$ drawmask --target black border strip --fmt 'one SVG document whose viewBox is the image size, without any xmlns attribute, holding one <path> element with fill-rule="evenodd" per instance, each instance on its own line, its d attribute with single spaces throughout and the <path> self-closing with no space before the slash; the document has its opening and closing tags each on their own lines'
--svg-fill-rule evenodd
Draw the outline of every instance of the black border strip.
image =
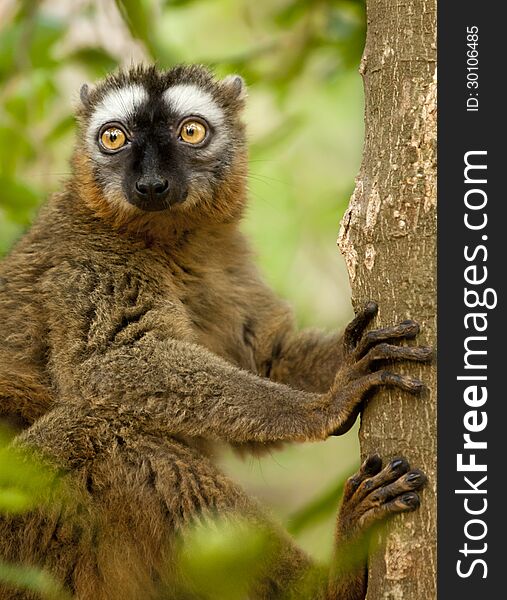
<svg viewBox="0 0 507 600">
<path fill-rule="evenodd" d="M 459 2 L 440 0 L 438 6 L 438 282 L 438 466 L 438 587 L 440 600 L 501 598 L 507 594 L 503 576 L 507 569 L 503 564 L 507 555 L 507 534 L 506 519 L 501 512 L 507 505 L 506 483 L 500 465 L 505 451 L 503 441 L 507 439 L 503 416 L 507 395 L 501 386 L 507 367 L 502 337 L 507 330 L 502 309 L 505 293 L 507 232 L 503 216 L 507 195 L 501 187 L 507 168 L 503 163 L 507 145 L 504 110 L 504 59 L 506 55 L 504 23 L 497 11 L 498 4 L 463 0 Z M 468 81 L 478 81 L 478 87 L 467 87 L 467 62 L 467 50 L 467 28 L 478 27 L 478 78 L 472 75 Z M 494 289 L 499 298 L 497 308 L 465 307 L 465 287 L 483 294 L 486 288 Z M 474 355 L 469 358 L 474 365 L 487 364 L 487 369 L 464 369 L 464 339 L 469 336 L 486 336 L 485 340 L 469 341 L 469 347 L 487 351 L 487 355 Z M 488 397 L 483 406 L 468 406 L 463 399 L 466 386 L 487 386 Z M 465 183 L 464 154 L 471 151 L 486 151 L 487 155 L 469 155 L 470 162 L 487 165 L 487 169 L 468 171 L 472 179 L 487 178 L 487 183 Z M 464 196 L 470 189 L 481 189 L 488 198 L 484 209 L 470 211 L 465 207 Z M 470 454 L 475 454 L 477 463 L 487 466 L 487 472 L 458 472 L 457 454 L 463 454 L 463 463 L 470 462 Z M 465 329 L 466 313 L 483 313 L 486 319 L 477 317 L 477 323 L 488 326 L 484 332 L 476 332 L 469 317 L 469 330 Z M 464 433 L 470 433 L 472 440 L 487 442 L 487 449 L 464 450 Z M 485 475 L 488 479 L 478 487 L 483 493 L 456 494 L 455 490 L 473 490 L 463 477 L 476 484 Z M 479 224 L 487 213 L 488 224 L 481 230 L 468 230 L 464 222 L 466 211 L 472 224 Z M 470 284 L 465 281 L 465 268 L 474 265 L 478 268 L 467 271 L 469 278 L 481 279 L 487 267 L 487 281 L 482 284 Z M 464 249 L 467 245 L 469 258 L 480 245 L 487 249 L 487 260 L 484 250 L 478 250 L 475 259 L 465 260 Z M 487 381 L 457 380 L 462 376 L 486 375 Z M 478 98 L 478 111 L 466 110 L 469 98 Z M 487 416 L 487 425 L 482 431 L 468 432 L 464 420 L 471 426 L 481 428 Z M 467 198 L 478 204 L 483 192 L 472 192 Z M 478 511 L 488 507 L 482 515 L 467 514 L 465 504 L 467 498 L 469 509 Z M 467 539 L 465 528 L 470 536 L 481 537 L 486 529 L 483 539 Z M 460 577 L 457 572 L 459 559 L 461 571 L 468 577 Z M 491 304 L 495 295 L 489 292 L 487 298 Z"/>
</svg>

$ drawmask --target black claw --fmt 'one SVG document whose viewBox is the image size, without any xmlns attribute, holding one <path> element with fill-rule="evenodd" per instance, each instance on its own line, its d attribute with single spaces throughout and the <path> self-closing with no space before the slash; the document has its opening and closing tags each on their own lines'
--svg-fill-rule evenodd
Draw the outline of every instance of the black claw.
<svg viewBox="0 0 507 600">
<path fill-rule="evenodd" d="M 427 480 L 426 476 L 423 472 L 418 470 L 415 470 L 407 474 L 406 479 L 407 483 L 409 483 L 415 486 L 419 487 L 425 484 Z"/>
<path fill-rule="evenodd" d="M 400 377 L 394 374 L 391 374 L 387 371 L 382 371 L 380 375 L 380 378 L 382 383 L 386 383 L 389 381 L 390 377 L 392 377 L 392 381 L 395 381 Z"/>
<path fill-rule="evenodd" d="M 356 346 L 366 328 L 378 311 L 378 306 L 375 302 L 370 301 L 361 309 L 357 312 L 355 317 L 346 328 L 344 334 L 344 341 L 346 348 L 350 351 Z"/>
<path fill-rule="evenodd" d="M 366 479 L 362 484 L 363 489 L 367 491 L 371 490 L 374 487 L 375 483 L 373 479 Z"/>
<path fill-rule="evenodd" d="M 416 321 L 410 320 L 409 321 L 407 324 L 411 329 L 411 331 L 415 337 L 420 331 L 420 326 Z"/>
<path fill-rule="evenodd" d="M 415 392 L 422 392 L 428 389 L 427 387 L 422 381 L 418 380 L 413 380 L 412 382 L 413 388 Z"/>
<path fill-rule="evenodd" d="M 400 386 L 406 388 L 407 390 L 415 393 L 419 393 L 427 389 L 427 387 L 422 381 L 418 379 L 406 378 L 399 376 L 399 382 Z"/>
<path fill-rule="evenodd" d="M 406 391 L 413 393 L 419 393 L 428 388 L 425 385 L 421 380 L 404 376 L 387 371 L 380 371 L 379 374 L 381 384 L 386 385 L 396 386 Z"/>
<path fill-rule="evenodd" d="M 378 311 L 378 304 L 374 301 L 368 301 L 365 306 L 362 312 L 366 313 L 367 314 L 376 315 Z"/>
<path fill-rule="evenodd" d="M 416 321 L 408 319 L 400 323 L 400 325 L 406 326 L 406 327 L 411 329 L 411 331 L 406 333 L 410 333 L 410 334 L 415 336 L 416 335 L 420 332 L 420 326 Z"/>
<path fill-rule="evenodd" d="M 396 458 L 391 461 L 389 465 L 390 469 L 394 471 L 397 470 L 406 469 L 410 468 L 408 463 L 405 459 L 401 458 Z"/>
<path fill-rule="evenodd" d="M 414 492 L 410 492 L 404 495 L 403 495 L 401 499 L 403 503 L 407 506 L 411 508 L 417 508 L 420 504 L 420 500 L 419 495 Z"/>
<path fill-rule="evenodd" d="M 419 360 L 429 360 L 433 358 L 433 350 L 431 347 L 427 346 L 422 346 L 418 348 L 419 358 Z"/>
<path fill-rule="evenodd" d="M 382 466 L 382 461 L 381 457 L 377 454 L 373 454 L 366 459 L 363 464 L 363 470 L 368 474 L 376 474 L 381 470 Z"/>
</svg>

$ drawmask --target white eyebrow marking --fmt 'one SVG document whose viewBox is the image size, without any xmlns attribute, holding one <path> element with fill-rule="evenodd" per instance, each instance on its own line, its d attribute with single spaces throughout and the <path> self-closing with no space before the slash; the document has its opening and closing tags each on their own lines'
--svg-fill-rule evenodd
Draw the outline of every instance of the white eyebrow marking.
<svg viewBox="0 0 507 600">
<path fill-rule="evenodd" d="M 91 117 L 90 122 L 89 131 L 91 138 L 95 138 L 98 129 L 105 123 L 109 121 L 119 121 L 123 122 L 128 120 L 142 104 L 148 100 L 148 95 L 145 89 L 141 86 L 137 84 L 132 84 L 119 89 L 114 89 L 107 93 L 105 97 L 95 109 Z"/>
<path fill-rule="evenodd" d="M 164 99 L 169 105 L 174 110 L 181 116 L 192 115 L 202 116 L 212 123 L 217 124 L 221 123 L 224 118 L 223 112 L 217 104 L 210 93 L 206 92 L 193 84 L 178 84 L 167 89 L 164 93 Z"/>
</svg>

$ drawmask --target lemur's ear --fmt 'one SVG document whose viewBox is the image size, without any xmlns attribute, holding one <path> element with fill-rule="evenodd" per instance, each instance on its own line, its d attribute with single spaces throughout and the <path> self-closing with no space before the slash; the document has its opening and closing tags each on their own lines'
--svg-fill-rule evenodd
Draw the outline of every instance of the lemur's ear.
<svg viewBox="0 0 507 600">
<path fill-rule="evenodd" d="M 86 83 L 84 84 L 83 84 L 80 90 L 80 99 L 83 105 L 87 108 L 90 106 L 89 91 L 89 87 Z"/>
<path fill-rule="evenodd" d="M 240 101 L 245 99 L 247 95 L 247 89 L 246 84 L 244 80 L 240 75 L 235 74 L 227 76 L 222 80 L 221 84 L 224 89 L 235 99 Z"/>
</svg>

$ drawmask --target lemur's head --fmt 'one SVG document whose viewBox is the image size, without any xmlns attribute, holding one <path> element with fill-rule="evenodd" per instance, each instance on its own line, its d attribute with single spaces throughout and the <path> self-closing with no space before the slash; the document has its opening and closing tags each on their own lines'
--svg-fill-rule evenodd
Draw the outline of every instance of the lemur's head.
<svg viewBox="0 0 507 600">
<path fill-rule="evenodd" d="M 92 89 L 85 85 L 81 91 L 81 105 L 78 112 L 80 127 L 79 140 L 74 158 L 79 193 L 96 214 L 113 219 L 118 225 L 181 222 L 189 224 L 197 220 L 227 221 L 237 217 L 244 203 L 246 170 L 246 148 L 244 127 L 240 119 L 246 93 L 243 79 L 237 75 L 217 81 L 206 68 L 199 66 L 180 66 L 164 72 L 158 71 L 153 67 L 138 67 L 111 75 Z"/>
</svg>

